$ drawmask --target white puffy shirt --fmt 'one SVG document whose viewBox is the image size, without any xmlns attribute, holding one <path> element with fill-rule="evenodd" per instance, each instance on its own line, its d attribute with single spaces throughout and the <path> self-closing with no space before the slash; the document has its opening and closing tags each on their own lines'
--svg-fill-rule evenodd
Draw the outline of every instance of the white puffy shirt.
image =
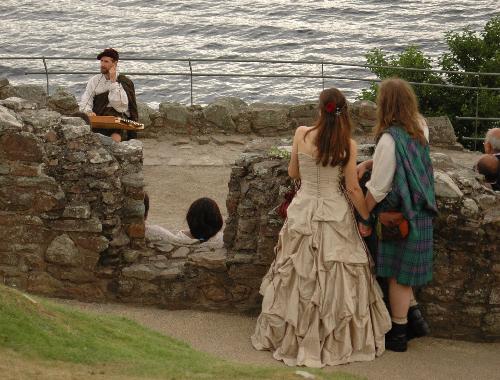
<svg viewBox="0 0 500 380">
<path fill-rule="evenodd" d="M 373 158 L 373 167 L 370 181 L 367 182 L 366 186 L 377 203 L 381 202 L 391 190 L 396 167 L 395 142 L 392 136 L 388 133 L 383 133 L 376 146 Z M 421 118 L 420 126 L 422 127 L 425 137 L 429 142 L 429 130 L 424 118 Z"/>
<path fill-rule="evenodd" d="M 124 113 L 130 116 L 128 109 L 128 98 L 124 89 L 117 81 L 113 82 L 107 79 L 104 74 L 98 74 L 92 77 L 91 77 L 87 84 L 86 89 L 82 96 L 80 104 L 80 110 L 85 113 L 92 112 L 94 97 L 109 90 L 108 98 L 109 102 L 108 106 L 113 108 L 120 113 Z M 117 78 L 119 74 L 117 71 Z"/>
</svg>

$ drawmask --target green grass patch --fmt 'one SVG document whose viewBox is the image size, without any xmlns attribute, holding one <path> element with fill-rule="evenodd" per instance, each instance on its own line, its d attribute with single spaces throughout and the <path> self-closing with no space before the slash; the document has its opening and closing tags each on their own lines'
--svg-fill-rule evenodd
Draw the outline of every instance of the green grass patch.
<svg viewBox="0 0 500 380">
<path fill-rule="evenodd" d="M 340 373 L 328 373 L 324 371 L 299 368 L 274 368 L 231 363 L 193 349 L 187 344 L 150 330 L 128 319 L 112 316 L 101 316 L 85 313 L 24 294 L 14 289 L 0 286 L 0 348 L 12 350 L 27 358 L 91 365 L 109 364 L 125 374 L 142 377 L 169 379 L 285 379 L 301 379 L 294 372 L 298 369 L 315 374 L 317 379 L 360 379 L 356 376 Z"/>
</svg>

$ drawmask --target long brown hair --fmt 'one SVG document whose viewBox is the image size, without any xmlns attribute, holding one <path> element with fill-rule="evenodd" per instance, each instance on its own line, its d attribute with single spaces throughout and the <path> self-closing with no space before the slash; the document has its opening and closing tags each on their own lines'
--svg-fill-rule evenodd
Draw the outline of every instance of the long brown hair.
<svg viewBox="0 0 500 380">
<path fill-rule="evenodd" d="M 380 84 L 377 99 L 377 122 L 375 130 L 376 139 L 378 140 L 387 128 L 394 124 L 398 124 L 407 131 L 410 136 L 416 139 L 424 146 L 427 142 L 420 124 L 421 115 L 418 110 L 418 104 L 416 96 L 411 86 L 404 80 L 397 78 L 391 78 L 385 80 Z"/>
<path fill-rule="evenodd" d="M 347 102 L 343 94 L 336 88 L 322 90 L 319 97 L 319 116 L 314 127 L 309 130 L 305 133 L 304 138 L 314 130 L 318 130 L 314 143 L 317 149 L 316 163 L 325 166 L 329 165 L 334 166 L 339 164 L 346 165 L 350 157 L 350 145 L 351 129 L 352 129 Z"/>
</svg>

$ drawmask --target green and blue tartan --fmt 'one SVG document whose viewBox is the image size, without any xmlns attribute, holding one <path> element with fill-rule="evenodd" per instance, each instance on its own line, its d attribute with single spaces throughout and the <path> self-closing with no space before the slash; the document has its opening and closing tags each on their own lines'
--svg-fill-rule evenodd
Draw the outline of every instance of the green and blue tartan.
<svg viewBox="0 0 500 380">
<path fill-rule="evenodd" d="M 376 213 L 389 210 L 396 210 L 401 211 L 409 222 L 409 235 L 405 240 L 395 241 L 379 241 L 377 261 L 377 275 L 381 277 L 395 277 L 399 284 L 414 286 L 422 285 L 432 280 L 433 248 L 433 217 L 437 215 L 437 207 L 435 198 L 433 169 L 430 154 L 429 144 L 423 145 L 407 133 L 403 128 L 393 125 L 387 131 L 393 138 L 395 142 L 396 169 L 391 190 L 380 204 L 376 208 Z"/>
</svg>

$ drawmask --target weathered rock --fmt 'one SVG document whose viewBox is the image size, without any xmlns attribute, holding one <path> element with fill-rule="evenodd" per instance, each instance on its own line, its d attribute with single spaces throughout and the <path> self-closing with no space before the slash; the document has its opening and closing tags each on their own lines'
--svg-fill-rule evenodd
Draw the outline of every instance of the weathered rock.
<svg viewBox="0 0 500 380">
<path fill-rule="evenodd" d="M 47 107 L 64 115 L 70 115 L 79 111 L 79 106 L 75 96 L 71 93 L 62 88 L 58 88 L 53 94 L 48 97 Z"/>
<path fill-rule="evenodd" d="M 426 117 L 426 121 L 429 128 L 429 141 L 431 145 L 437 146 L 441 146 L 449 148 L 453 148 L 457 146 L 457 138 L 455 132 L 451 123 L 448 117 L 444 116 L 438 117 Z M 459 148 L 463 148 L 460 145 Z"/>
<path fill-rule="evenodd" d="M 102 224 L 98 219 L 94 218 L 88 219 L 65 219 L 55 220 L 51 225 L 53 229 L 57 231 L 78 232 L 91 232 L 98 233 L 102 231 Z"/>
<path fill-rule="evenodd" d="M 22 128 L 22 125 L 20 121 L 12 111 L 11 111 L 7 108 L 1 105 L 0 106 L 0 131 L 4 129 L 12 129 L 17 130 Z"/>
<path fill-rule="evenodd" d="M 14 111 L 18 112 L 25 109 L 36 109 L 37 107 L 36 103 L 31 102 L 25 99 L 24 99 L 17 97 L 10 97 L 8 98 L 0 101 L 1 105 Z"/>
<path fill-rule="evenodd" d="M 44 107 L 47 103 L 47 94 L 45 88 L 41 86 L 29 84 L 24 84 L 22 85 L 18 85 L 14 87 L 16 95 L 20 98 L 36 103 L 40 107 Z"/>
<path fill-rule="evenodd" d="M 120 247 L 128 245 L 130 243 L 130 239 L 123 229 L 119 227 L 113 235 L 110 245 L 112 247 Z"/>
<path fill-rule="evenodd" d="M 248 108 L 252 118 L 252 130 L 258 134 L 265 136 L 274 136 L 278 134 L 278 132 L 289 129 L 288 120 L 288 107 L 282 105 L 276 104 L 254 103 Z"/>
<path fill-rule="evenodd" d="M 135 250 L 126 250 L 123 254 L 123 258 L 125 262 L 129 263 L 133 263 L 136 262 L 140 255 L 140 252 Z"/>
<path fill-rule="evenodd" d="M 463 206 L 461 210 L 461 213 L 465 216 L 469 218 L 473 218 L 477 216 L 479 212 L 479 208 L 474 200 L 469 198 L 465 198 L 463 202 Z"/>
<path fill-rule="evenodd" d="M 161 103 L 159 106 L 159 110 L 167 126 L 174 127 L 184 127 L 191 122 L 191 115 L 188 109 L 184 106 L 178 103 Z"/>
<path fill-rule="evenodd" d="M 217 103 L 211 103 L 203 110 L 203 114 L 206 120 L 214 124 L 218 128 L 228 131 L 233 131 L 236 129 L 236 125 L 234 121 L 231 116 L 231 112 L 226 105 Z"/>
<path fill-rule="evenodd" d="M 295 121 L 294 123 L 298 126 L 303 126 L 301 125 L 309 126 L 313 125 L 317 117 L 317 103 L 306 103 L 304 104 L 294 105 L 289 108 L 289 118 Z"/>
<path fill-rule="evenodd" d="M 87 153 L 89 160 L 90 164 L 99 164 L 112 162 L 114 160 L 110 153 L 105 149 L 101 148 L 97 150 L 92 150 Z"/>
<path fill-rule="evenodd" d="M 100 253 L 108 249 L 109 245 L 109 241 L 106 237 L 99 235 L 86 235 L 72 234 L 72 239 L 77 245 L 87 250 L 95 252 Z"/>
<path fill-rule="evenodd" d="M 226 255 L 226 251 L 223 249 L 212 252 L 203 252 L 195 253 L 189 256 L 189 262 L 193 265 L 213 270 L 226 270 L 226 264 L 225 264 L 227 256 Z"/>
<path fill-rule="evenodd" d="M 152 118 L 155 113 L 155 111 L 145 103 L 137 102 L 138 109 L 139 119 L 138 121 L 144 125 L 145 130 L 152 126 Z"/>
<path fill-rule="evenodd" d="M 76 139 L 90 134 L 91 133 L 90 126 L 86 125 L 70 125 L 64 126 L 61 130 L 65 139 L 68 140 Z"/>
<path fill-rule="evenodd" d="M 180 266 L 174 266 L 174 267 L 166 269 L 160 272 L 161 273 L 157 276 L 161 279 L 164 280 L 174 280 L 181 276 L 182 272 L 182 270 Z"/>
<path fill-rule="evenodd" d="M 190 249 L 187 247 L 179 247 L 172 255 L 171 257 L 174 258 L 187 258 L 188 254 L 190 253 Z"/>
<path fill-rule="evenodd" d="M 16 133 L 5 133 L 0 138 L 0 149 L 4 151 L 7 159 L 14 161 L 18 160 L 20 161 L 41 162 L 43 157 L 43 149 L 36 137 L 27 132 L 20 132 Z"/>
<path fill-rule="evenodd" d="M 123 277 L 149 281 L 156 277 L 159 274 L 150 267 L 143 264 L 137 264 L 129 267 L 123 268 L 122 273 Z"/>
<path fill-rule="evenodd" d="M 196 139 L 199 145 L 205 145 L 210 143 L 211 139 L 209 136 L 197 136 Z"/>
<path fill-rule="evenodd" d="M 67 234 L 63 234 L 55 238 L 50 244 L 45 255 L 46 260 L 51 263 L 59 265 L 68 266 L 78 266 L 82 262 L 78 249 L 71 238 Z"/>
<path fill-rule="evenodd" d="M 446 198 L 459 198 L 463 196 L 462 192 L 454 182 L 449 175 L 439 170 L 435 170 L 434 173 L 435 186 L 435 190 L 436 196 Z"/>
<path fill-rule="evenodd" d="M 367 129 L 371 129 L 375 125 L 376 121 L 376 113 L 377 107 L 375 103 L 371 101 L 367 100 L 358 100 L 351 104 L 349 108 L 352 118 L 353 122 L 357 124 L 361 127 Z"/>
<path fill-rule="evenodd" d="M 87 203 L 82 203 L 80 204 L 74 203 L 66 206 L 63 213 L 63 217 L 69 218 L 80 219 L 87 219 L 89 218 L 91 214 L 90 205 Z"/>
</svg>

